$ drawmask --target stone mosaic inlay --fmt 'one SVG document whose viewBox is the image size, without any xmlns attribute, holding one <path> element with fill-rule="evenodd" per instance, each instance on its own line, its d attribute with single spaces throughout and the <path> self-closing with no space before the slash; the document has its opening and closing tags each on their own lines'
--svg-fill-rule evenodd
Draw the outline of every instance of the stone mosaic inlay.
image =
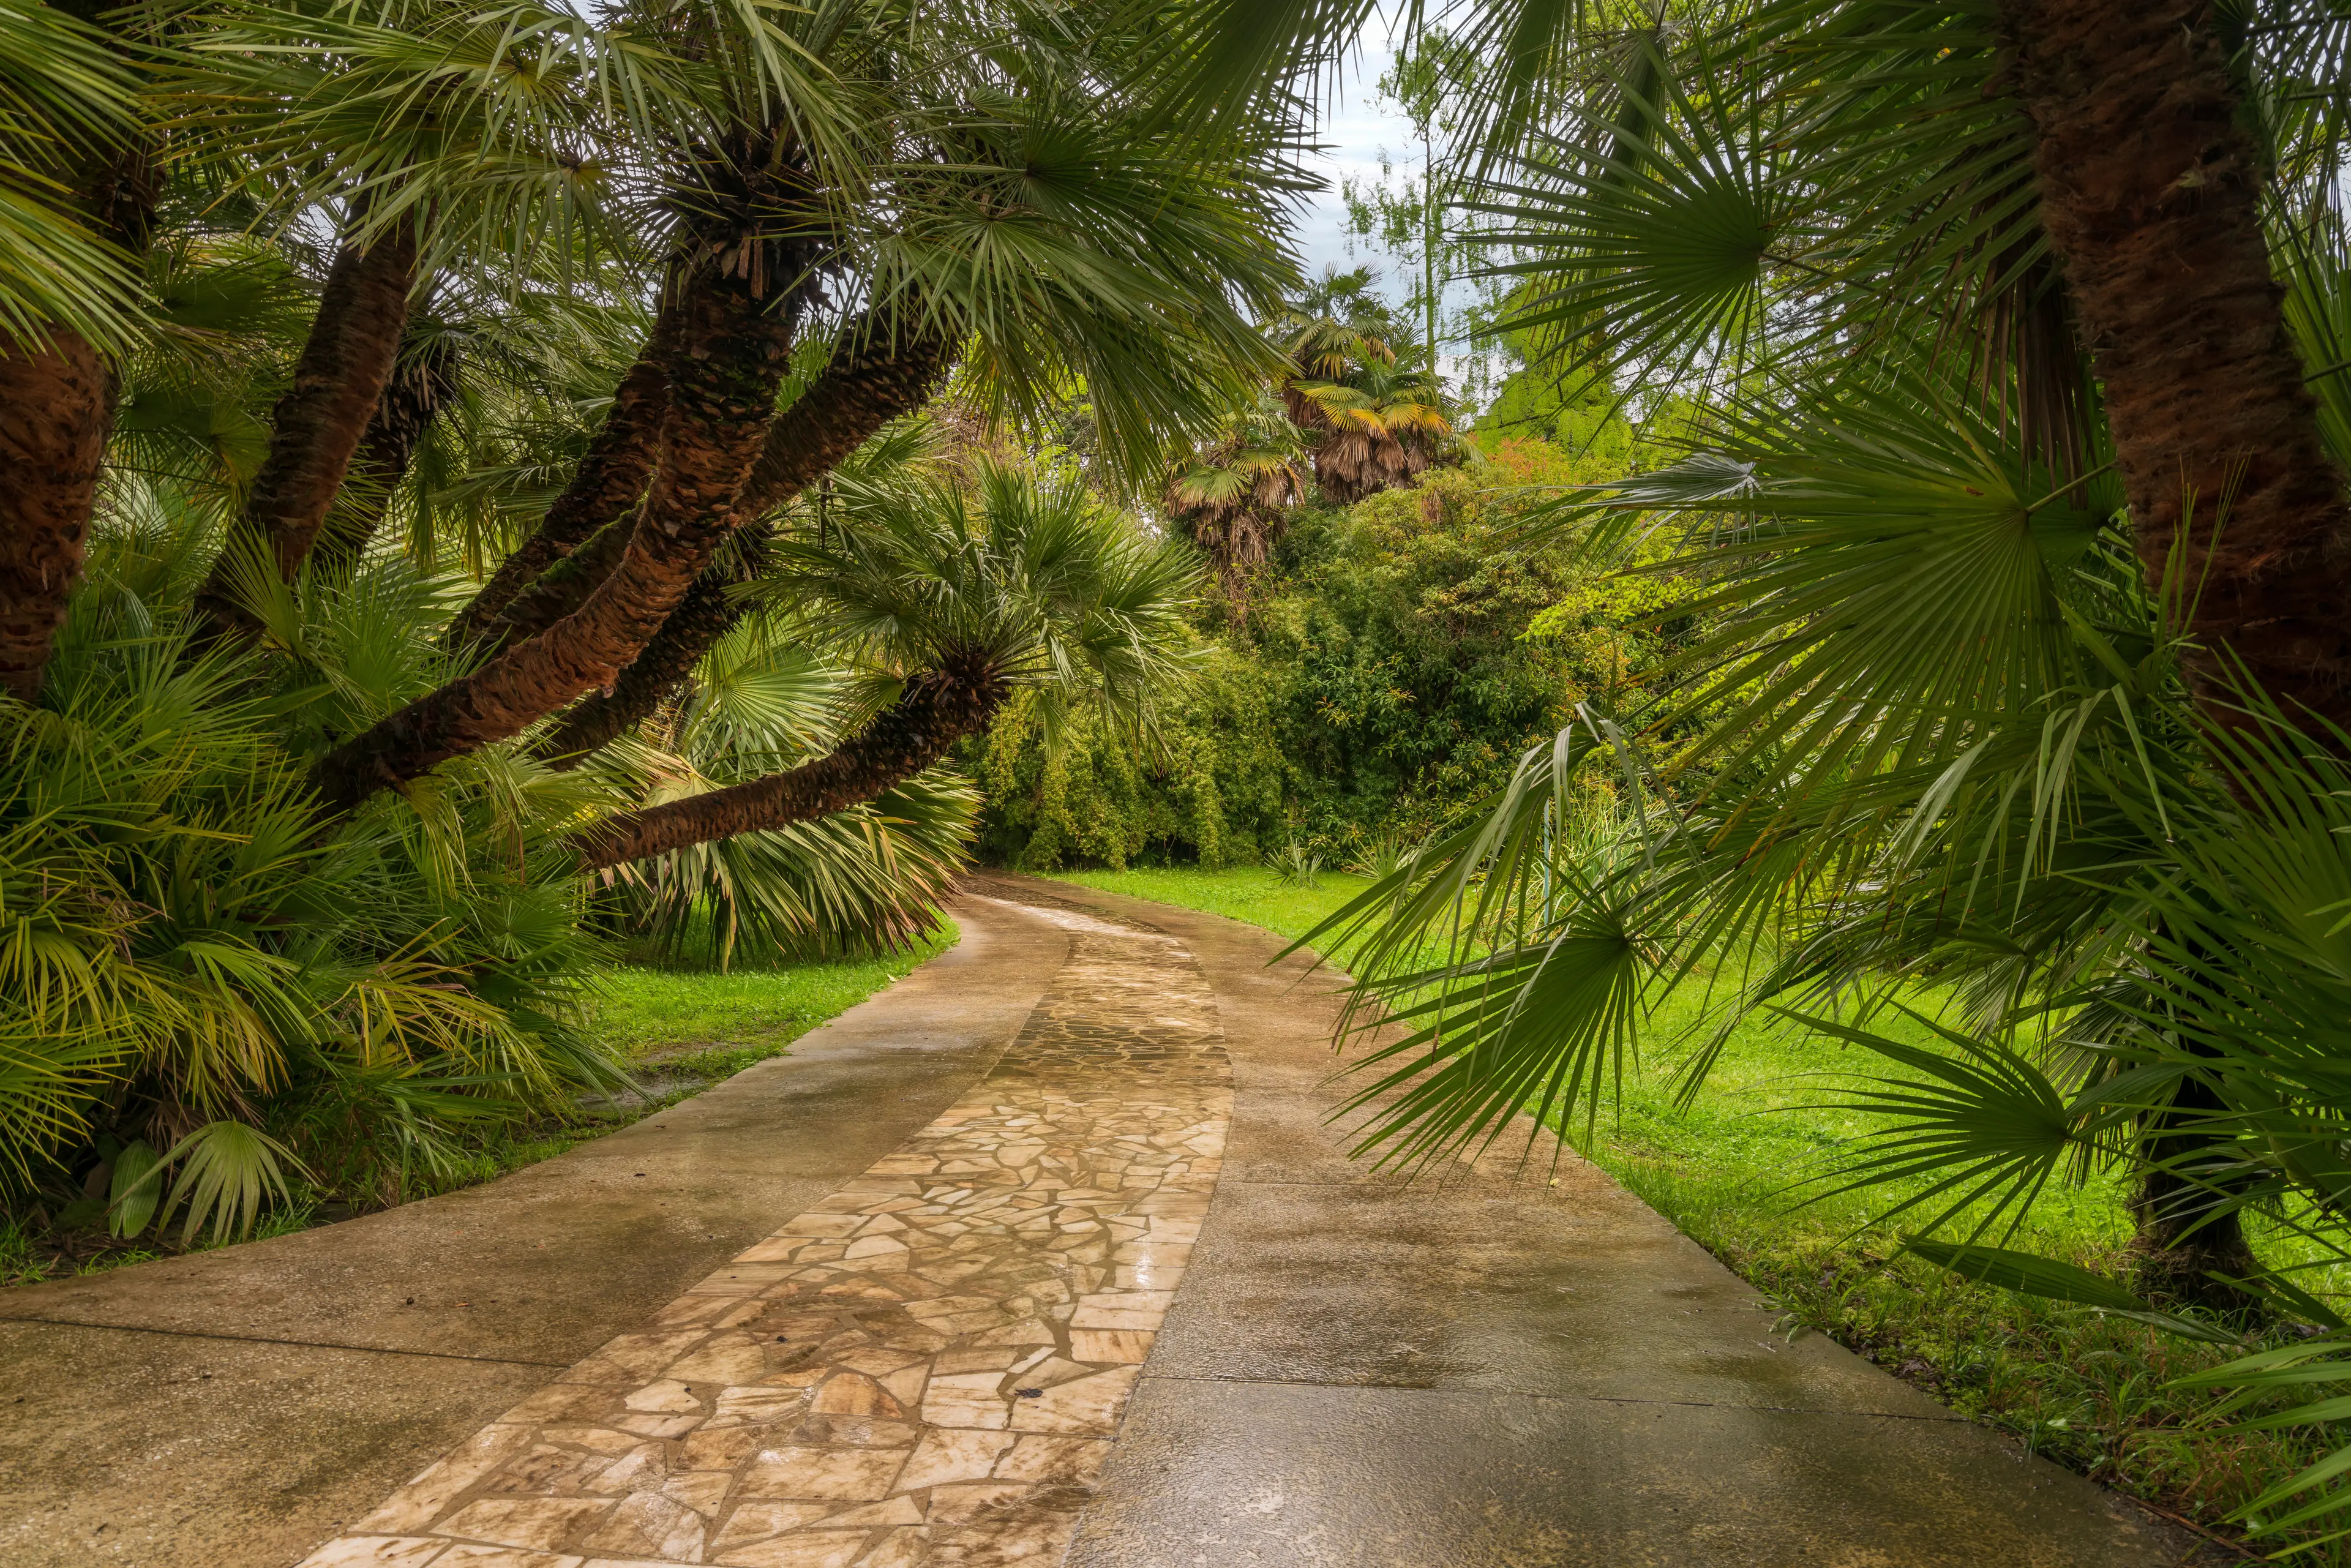
<svg viewBox="0 0 2351 1568">
<path fill-rule="evenodd" d="M 1125 1403 L 1184 1269 L 1216 1180 L 1230 1104 L 1229 1074 L 1212 999 L 1187 951 L 1171 939 L 1069 910 L 1037 909 L 1071 932 L 1072 956 L 995 1068 L 952 1108 L 871 1169 L 482 1430 L 303 1563 L 308 1568 L 631 1568 L 705 1563 L 745 1568 L 956 1568 L 1060 1560 L 1115 1437 Z"/>
</svg>

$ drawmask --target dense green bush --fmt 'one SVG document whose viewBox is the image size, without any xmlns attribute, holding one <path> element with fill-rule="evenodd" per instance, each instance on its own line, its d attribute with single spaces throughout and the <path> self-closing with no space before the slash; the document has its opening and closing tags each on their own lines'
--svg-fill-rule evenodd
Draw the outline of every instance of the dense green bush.
<svg viewBox="0 0 2351 1568">
<path fill-rule="evenodd" d="M 1581 702 L 1612 709 L 1625 687 L 1645 682 L 1681 628 L 1660 616 L 1669 595 L 1640 579 L 1603 579 L 1581 568 L 1570 539 L 1528 549 L 1512 538 L 1536 486 L 1625 471 L 1629 440 L 1579 455 L 1549 443 L 1505 438 L 1477 469 L 1438 471 L 1347 508 L 1308 507 L 1292 511 L 1269 569 L 1244 602 L 1219 597 L 1202 608 L 1202 665 L 1188 689 L 1165 705 L 1156 744 L 1144 746 L 1086 716 L 1052 727 L 1030 706 L 1009 710 L 963 759 L 987 792 L 979 852 L 996 862 L 1041 870 L 1073 863 L 1252 864 L 1294 841 L 1343 863 L 1385 836 L 1420 834 L 1500 786 L 1523 747 L 1565 724 Z"/>
<path fill-rule="evenodd" d="M 104 538 L 38 706 L 0 712 L 0 1181 L 55 1219 L 135 1235 L 184 1210 L 184 1233 L 240 1231 L 298 1185 L 361 1202 L 397 1201 L 411 1175 L 445 1162 L 467 1125 L 567 1108 L 579 1090 L 619 1083 L 619 1066 L 577 1026 L 599 945 L 582 932 L 583 894 L 558 836 L 585 802 L 582 786 L 509 748 L 486 751 L 322 832 L 305 780 L 304 747 L 350 711 L 394 702 L 430 673 L 407 628 L 435 587 L 393 559 L 330 591 L 308 584 L 270 607 L 277 653 L 193 653 L 158 599 L 181 557 L 168 535 L 131 530 Z"/>
<path fill-rule="evenodd" d="M 987 798 L 978 852 L 997 862 L 1036 870 L 1082 862 L 1122 867 L 1132 862 L 1196 861 L 1208 866 L 1251 863 L 1283 837 L 1290 774 L 1279 746 L 1276 703 L 1260 663 L 1213 643 L 1203 648 L 1194 677 L 1165 701 L 1148 744 L 1096 712 L 1050 715 L 1031 699 L 1015 699 L 984 738 L 966 747 L 965 764 L 979 778 Z"/>
</svg>

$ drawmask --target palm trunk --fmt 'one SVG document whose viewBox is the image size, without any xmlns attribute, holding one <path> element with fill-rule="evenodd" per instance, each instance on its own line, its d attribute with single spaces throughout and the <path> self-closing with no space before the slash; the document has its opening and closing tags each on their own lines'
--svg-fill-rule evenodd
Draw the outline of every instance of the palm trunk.
<svg viewBox="0 0 2351 1568">
<path fill-rule="evenodd" d="M 599 530 L 624 518 L 639 497 L 652 471 L 669 397 L 668 363 L 677 329 L 668 310 L 658 314 L 640 356 L 615 390 L 611 408 L 565 490 L 549 508 L 537 529 L 502 564 L 452 625 L 446 639 L 452 647 L 480 639 L 517 595 Z"/>
<path fill-rule="evenodd" d="M 112 376 L 97 349 L 77 333 L 56 329 L 45 349 L 9 343 L 0 353 L 0 470 L 10 477 L 0 488 L 0 686 L 27 704 L 38 696 L 56 630 L 63 620 L 68 595 L 81 577 L 97 487 L 115 400 Z"/>
<path fill-rule="evenodd" d="M 448 759 L 509 738 L 587 690 L 610 686 L 652 640 L 727 532 L 746 478 L 762 447 L 789 359 L 800 294 L 797 290 L 771 310 L 774 290 L 706 268 L 681 286 L 678 338 L 668 366 L 671 388 L 655 473 L 622 561 L 578 610 L 541 634 L 508 647 L 480 668 L 393 713 L 320 759 L 312 778 L 329 811 L 349 811 L 378 789 L 401 785 Z"/>
<path fill-rule="evenodd" d="M 30 704 L 40 693 L 55 635 L 83 571 L 99 481 L 118 402 L 119 381 L 104 354 L 78 333 L 54 326 L 39 344 L 0 339 L 0 688 Z M 76 204 L 95 230 L 121 248 L 133 275 L 148 247 L 156 200 L 151 147 L 142 140 L 93 157 L 84 169 Z"/>
<path fill-rule="evenodd" d="M 2302 708 L 2351 727 L 2351 507 L 2323 447 L 2303 367 L 2285 329 L 2259 212 L 2263 170 L 2240 123 L 2224 47 L 2212 32 L 2210 0 L 2003 0 L 2001 18 L 2016 58 L 2015 90 L 2034 128 L 2043 226 L 2061 263 L 2104 390 L 2112 435 L 2148 582 L 2158 585 L 2177 540 L 2191 595 L 2202 584 L 2188 628 L 2203 648 L 2192 670 L 2201 697 L 2220 723 L 2240 722 L 2228 702 L 2224 649 L 2296 718 Z"/>
<path fill-rule="evenodd" d="M 777 420 L 737 506 L 738 530 L 789 502 L 890 423 L 923 406 L 943 376 L 951 354 L 947 340 L 928 335 L 896 338 L 884 324 L 865 320 L 850 329 L 834 361 Z M 567 714 L 541 750 L 562 766 L 574 765 L 653 714 L 680 686 L 702 657 L 740 618 L 740 610 L 726 591 L 737 579 L 713 569 L 703 577 L 609 694 L 591 694 Z"/>
<path fill-rule="evenodd" d="M 341 249 L 329 275 L 290 388 L 276 406 L 270 447 L 217 564 L 195 598 L 194 606 L 214 637 L 234 632 L 250 636 L 259 630 L 235 585 L 240 566 L 257 555 L 289 582 L 319 538 L 392 373 L 407 317 L 418 252 L 415 225 L 405 219 L 365 245 Z"/>
<path fill-rule="evenodd" d="M 757 566 L 719 561 L 705 569 L 637 658 L 623 671 L 609 693 L 591 693 L 568 709 L 535 750 L 559 771 L 578 767 L 604 746 L 656 712 L 684 685 L 704 655 L 740 621 L 743 611 L 729 591 L 752 577 Z"/>
<path fill-rule="evenodd" d="M 2226 1194 L 2227 1173 L 2197 1167 L 2227 1158 L 2227 1145 L 2199 1124 L 2227 1108 L 2210 1086 L 2191 1078 L 2179 1086 L 2168 1109 L 2152 1115 L 2142 1144 L 2144 1167 L 2131 1205 L 2135 1221 L 2136 1284 L 2151 1301 L 2197 1305 L 2229 1315 L 2241 1316 L 2259 1312 L 2259 1300 L 2229 1281 L 2254 1278 L 2262 1268 L 2244 1234 L 2238 1207 Z"/>
<path fill-rule="evenodd" d="M 321 560 L 342 571 L 354 567 L 386 515 L 392 495 L 411 469 L 417 448 L 455 387 L 455 353 L 444 338 L 424 336 L 413 320 L 404 337 L 393 373 L 386 384 L 352 464 L 343 492 L 329 513 L 314 549 Z"/>
<path fill-rule="evenodd" d="M 2231 655 L 2293 716 L 2351 727 L 2351 512 L 2323 444 L 2303 366 L 2285 329 L 2259 211 L 2264 171 L 2237 117 L 2238 100 L 2206 0 L 2003 0 L 2001 19 L 2015 57 L 2014 88 L 2034 128 L 2043 226 L 2061 266 L 2099 379 L 2147 581 L 2160 589 L 2177 549 L 2193 606 L 2186 628 L 2200 646 L 2189 669 L 2206 713 L 2224 726 L 2244 722 L 2231 697 Z M 2250 1298 L 2210 1276 L 2247 1277 L 2259 1267 L 2232 1211 L 2215 1214 L 2214 1193 L 2175 1171 L 2219 1150 L 2199 1124 L 2221 1104 L 2209 1087 L 2191 1081 L 2146 1130 L 2146 1164 L 2135 1206 L 2141 1283 L 2164 1298 L 2242 1312 Z"/>
<path fill-rule="evenodd" d="M 735 528 L 787 504 L 854 451 L 886 423 L 920 407 L 935 389 L 947 364 L 951 344 L 930 333 L 899 336 L 889 319 L 877 321 L 869 314 L 851 325 L 832 362 L 774 422 L 736 506 Z M 619 565 L 631 524 L 608 525 L 518 592 L 496 624 L 484 629 L 496 646 L 536 634 L 576 611 Z"/>
<path fill-rule="evenodd" d="M 985 728 L 1008 694 L 1002 674 L 985 658 L 952 659 L 907 681 L 899 700 L 847 744 L 823 758 L 787 771 L 617 817 L 575 837 L 583 870 L 596 870 L 714 840 L 813 820 L 868 801 L 939 761 L 956 739 Z"/>
</svg>

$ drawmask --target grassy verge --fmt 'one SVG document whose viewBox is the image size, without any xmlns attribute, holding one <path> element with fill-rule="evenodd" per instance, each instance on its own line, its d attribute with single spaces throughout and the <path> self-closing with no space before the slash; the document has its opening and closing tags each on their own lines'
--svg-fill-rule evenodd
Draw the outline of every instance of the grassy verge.
<svg viewBox="0 0 2351 1568">
<path fill-rule="evenodd" d="M 2325 1434 L 2221 1433 L 2201 1420 L 2210 1398 L 2166 1387 L 2170 1380 L 2226 1360 L 2224 1354 L 2132 1323 L 1965 1282 L 1900 1253 L 1896 1235 L 1872 1219 L 1911 1189 L 1888 1188 L 1809 1202 L 1792 1181 L 1824 1167 L 1873 1118 L 1831 1105 L 1839 1080 L 1873 1065 L 1861 1052 L 1782 1020 L 1753 1021 L 1735 1030 L 1693 1104 L 1675 1103 L 1672 1046 L 1708 1020 L 1710 1002 L 1695 985 L 1663 1006 L 1647 1034 L 1664 1049 L 1574 1140 L 1593 1160 L 1777 1302 L 1789 1333 L 1822 1332 L 1966 1414 L 2013 1433 L 2032 1449 L 2198 1526 L 2227 1534 L 2225 1515 L 2334 1446 Z M 1316 888 L 1288 886 L 1271 871 L 1141 870 L 1060 873 L 1081 885 L 1228 915 L 1295 938 L 1362 889 L 1362 879 L 1324 873 Z M 2044 1196 L 2014 1245 L 2119 1275 L 2131 1228 L 2121 1186 L 2110 1176 Z M 2296 1563 L 2346 1565 L 2351 1554 L 2341 1542 L 2298 1553 Z M 1891 1027 L 1878 1026 L 1929 1044 L 1926 1031 Z"/>
<path fill-rule="evenodd" d="M 610 970 L 590 1026 L 622 1049 L 638 1081 L 633 1093 L 583 1098 L 572 1117 L 496 1125 L 471 1134 L 455 1162 L 433 1174 L 412 1173 L 405 1198 L 428 1197 L 495 1179 L 660 1111 L 787 1049 L 793 1040 L 867 998 L 955 942 L 957 934 L 950 923 L 942 933 L 901 954 L 713 971 L 685 967 L 621 965 Z M 146 1236 L 129 1247 L 94 1231 L 57 1232 L 0 1214 L 0 1287 L 75 1273 L 94 1273 L 213 1244 L 179 1247 L 175 1231 Z M 254 1240 L 350 1217 L 355 1207 L 302 1192 L 262 1218 Z"/>
</svg>

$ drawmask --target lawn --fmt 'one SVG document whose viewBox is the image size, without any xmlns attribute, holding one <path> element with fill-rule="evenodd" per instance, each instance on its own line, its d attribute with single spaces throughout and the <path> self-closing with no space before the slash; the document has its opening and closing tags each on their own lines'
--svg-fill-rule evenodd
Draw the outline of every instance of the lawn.
<svg viewBox="0 0 2351 1568">
<path fill-rule="evenodd" d="M 412 1172 L 405 1198 L 426 1197 L 496 1179 L 675 1103 L 755 1063 L 785 1052 L 792 1041 L 883 988 L 957 940 L 951 922 L 941 932 L 905 952 L 872 956 L 737 967 L 725 973 L 686 966 L 629 964 L 612 967 L 592 1008 L 589 1026 L 624 1051 L 639 1086 L 627 1094 L 585 1098 L 569 1119 L 498 1126 L 474 1135 L 456 1158 L 437 1172 Z M 27 1283 L 61 1274 L 95 1272 L 151 1260 L 178 1249 L 151 1237 L 127 1247 L 94 1230 L 58 1234 L 0 1215 L 0 1286 Z M 350 1217 L 354 1206 L 305 1193 L 264 1217 L 255 1239 L 278 1235 Z"/>
<path fill-rule="evenodd" d="M 740 1065 L 778 1053 L 801 1035 L 889 984 L 957 940 L 952 923 L 944 931 L 904 953 L 759 967 L 738 967 L 724 973 L 694 967 L 618 966 L 610 971 L 593 1025 L 605 1038 L 623 1047 L 633 1061 L 677 1071 L 683 1060 L 749 1053 Z"/>
<path fill-rule="evenodd" d="M 424 1186 L 414 1197 L 477 1184 L 544 1159 L 680 1102 L 764 1060 L 785 1053 L 791 1041 L 857 1004 L 956 942 L 958 931 L 943 919 L 941 931 L 906 950 L 885 955 L 735 967 L 723 972 L 695 964 L 631 963 L 612 966 L 592 1007 L 590 1028 L 623 1051 L 638 1082 L 633 1092 L 583 1099 L 577 1119 L 562 1123 L 527 1124 L 486 1136 L 463 1165 Z"/>
<path fill-rule="evenodd" d="M 2167 1381 L 2225 1358 L 2212 1350 L 2122 1321 L 1975 1285 L 1898 1254 L 1897 1229 L 1872 1220 L 1908 1187 L 1823 1198 L 1823 1184 L 1797 1187 L 1799 1177 L 1825 1170 L 1872 1117 L 1832 1105 L 1838 1085 L 1876 1060 L 1783 1019 L 1750 1020 L 1735 1029 L 1694 1103 L 1676 1105 L 1672 1071 L 1692 1036 L 1703 1034 L 1721 1005 L 1694 983 L 1668 999 L 1651 1021 L 1643 1067 L 1590 1128 L 1570 1129 L 1589 1157 L 1776 1301 L 1789 1333 L 1823 1332 L 1967 1414 L 2014 1433 L 2032 1448 L 2189 1521 L 2222 1530 L 2221 1516 L 2332 1446 L 2320 1438 L 2270 1434 L 2226 1435 L 2198 1424 L 2206 1399 L 2165 1388 Z M 1289 884 L 1271 870 L 1141 870 L 1055 873 L 1084 886 L 1226 915 L 1297 938 L 1369 884 L 1363 878 L 1325 873 L 1311 889 Z M 2043 1197 L 2011 1246 L 2065 1258 L 2110 1275 L 2124 1271 L 2130 1224 L 2120 1183 L 2108 1174 Z M 2301 1553 L 2297 1563 L 2351 1563 L 2340 1544 Z M 1879 1019 L 1877 1028 L 1925 1044 L 1932 1035 Z"/>
</svg>

